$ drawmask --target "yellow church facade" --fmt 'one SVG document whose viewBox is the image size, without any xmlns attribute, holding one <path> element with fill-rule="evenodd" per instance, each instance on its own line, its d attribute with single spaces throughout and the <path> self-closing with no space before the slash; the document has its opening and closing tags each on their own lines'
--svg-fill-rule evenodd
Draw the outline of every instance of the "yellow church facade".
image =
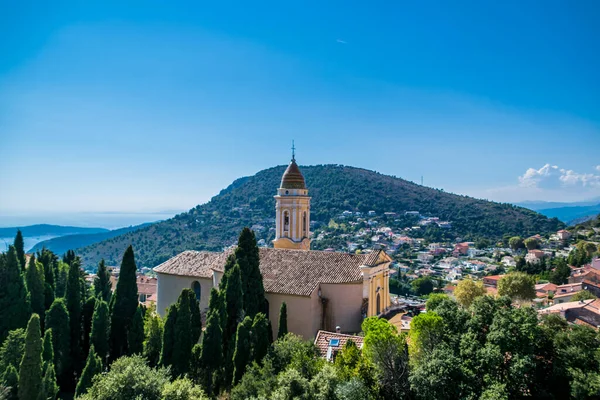
<svg viewBox="0 0 600 400">
<path fill-rule="evenodd" d="M 310 250 L 310 197 L 302 174 L 293 157 L 283 176 L 275 197 L 276 203 L 276 233 L 272 248 L 259 248 L 260 266 L 268 308 L 268 315 L 275 334 L 278 328 L 278 314 L 282 303 L 286 302 L 288 317 L 288 330 L 310 340 L 320 330 L 334 331 L 338 326 L 345 333 L 360 333 L 362 320 L 366 317 L 384 314 L 390 305 L 389 280 L 391 258 L 382 250 L 359 254 L 320 251 Z M 158 275 L 157 310 L 162 316 L 170 305 L 176 302 L 181 290 L 188 288 L 194 289 L 203 312 L 207 307 L 210 289 L 219 286 L 227 257 L 233 250 L 223 252 L 185 251 L 153 269 Z"/>
</svg>

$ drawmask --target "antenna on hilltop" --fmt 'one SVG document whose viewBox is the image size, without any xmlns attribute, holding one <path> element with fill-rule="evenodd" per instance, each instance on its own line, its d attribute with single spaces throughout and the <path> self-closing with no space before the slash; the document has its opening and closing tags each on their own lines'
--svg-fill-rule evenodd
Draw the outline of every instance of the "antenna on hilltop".
<svg viewBox="0 0 600 400">
<path fill-rule="evenodd" d="M 294 140 L 292 140 L 292 161 L 295 161 L 295 149 Z"/>
</svg>

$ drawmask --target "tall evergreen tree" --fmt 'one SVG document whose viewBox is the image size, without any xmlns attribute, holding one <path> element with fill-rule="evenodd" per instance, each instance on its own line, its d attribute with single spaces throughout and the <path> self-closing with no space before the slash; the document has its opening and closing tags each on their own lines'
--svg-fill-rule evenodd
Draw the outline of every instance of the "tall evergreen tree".
<svg viewBox="0 0 600 400">
<path fill-rule="evenodd" d="M 103 362 L 103 365 L 106 365 L 109 351 L 109 345 L 108 341 L 109 333 L 109 312 L 107 303 L 99 298 L 96 302 L 95 309 L 93 314 L 90 338 L 90 344 L 94 346 L 97 354 Z"/>
<path fill-rule="evenodd" d="M 265 301 L 263 281 L 259 266 L 260 265 L 259 252 L 255 236 L 253 231 L 245 227 L 240 234 L 238 241 L 238 245 L 235 251 L 235 258 L 240 267 L 241 273 L 243 297 L 243 302 L 245 313 L 252 318 L 259 312 L 264 311 Z"/>
<path fill-rule="evenodd" d="M 232 362 L 235 347 L 236 333 L 238 324 L 243 320 L 244 315 L 243 304 L 242 284 L 239 264 L 235 264 L 232 269 L 225 273 L 226 277 L 225 296 L 224 294 L 226 313 L 227 319 L 225 325 L 225 329 L 223 332 L 223 346 L 224 364 L 225 368 L 224 373 L 225 382 L 230 383 L 232 379 L 233 370 L 234 368 Z"/>
<path fill-rule="evenodd" d="M 45 332 L 43 342 L 43 350 L 42 357 L 44 364 L 49 362 L 53 364 L 54 362 L 53 337 L 52 339 L 52 329 L 47 329 Z"/>
<path fill-rule="evenodd" d="M 0 348 L 0 375 L 11 365 L 18 369 L 24 353 L 25 341 L 25 330 L 22 328 L 10 331 L 7 337 Z"/>
<path fill-rule="evenodd" d="M 25 271 L 26 265 L 26 260 L 24 248 L 24 241 L 23 236 L 21 230 L 18 230 L 15 237 L 14 241 L 14 245 L 17 255 L 17 257 L 19 265 L 21 271 Z"/>
<path fill-rule="evenodd" d="M 13 365 L 9 365 L 7 369 L 4 372 L 2 380 L 5 386 L 10 388 L 9 395 L 7 400 L 18 400 L 18 387 L 19 377 L 17 368 Z"/>
<path fill-rule="evenodd" d="M 251 341 L 252 351 L 251 356 L 253 361 L 260 363 L 267 353 L 271 344 L 269 337 L 269 331 L 271 327 L 264 313 L 258 313 L 254 318 L 251 329 Z"/>
<path fill-rule="evenodd" d="M 87 360 L 80 379 L 76 387 L 75 396 L 79 397 L 86 393 L 89 388 L 92 384 L 92 380 L 94 376 L 102 372 L 102 363 L 101 359 L 97 355 L 92 344 L 89 350 Z"/>
<path fill-rule="evenodd" d="M 223 349 L 221 319 L 220 313 L 222 310 L 220 303 L 219 294 L 215 288 L 211 289 L 209 304 L 209 309 L 207 317 L 206 328 L 202 341 L 199 363 L 204 369 L 204 374 L 207 381 L 205 386 L 211 394 L 214 391 L 213 382 L 217 382 L 216 375 L 220 369 L 223 363 Z"/>
<path fill-rule="evenodd" d="M 111 288 L 110 273 L 107 269 L 103 258 L 99 263 L 96 277 L 94 279 L 94 292 L 95 296 L 103 299 L 104 301 L 109 302 L 111 293 Z"/>
<path fill-rule="evenodd" d="M 174 341 L 175 333 L 175 327 L 177 319 L 177 304 L 173 304 L 168 308 L 164 326 L 162 340 L 162 347 L 160 360 L 160 364 L 164 366 L 169 366 L 172 364 L 173 358 Z"/>
<path fill-rule="evenodd" d="M 117 282 L 115 291 L 111 297 L 110 306 L 111 317 L 110 332 L 110 357 L 113 361 L 123 355 L 129 354 L 127 343 L 127 334 L 138 306 L 138 294 L 136 278 L 137 267 L 136 267 L 133 249 L 131 245 L 126 250 L 121 264 L 119 278 Z"/>
<path fill-rule="evenodd" d="M 63 263 L 67 264 L 68 265 L 72 264 L 77 258 L 77 257 L 74 251 L 72 250 L 68 250 L 63 256 L 63 260 L 62 258 Z"/>
<path fill-rule="evenodd" d="M 250 332 L 252 327 L 253 320 L 248 316 L 238 325 L 236 334 L 235 349 L 233 359 L 234 371 L 232 385 L 236 385 L 240 380 L 243 375 L 250 360 L 251 354 Z"/>
<path fill-rule="evenodd" d="M 284 301 L 281 305 L 280 309 L 278 325 L 278 333 L 277 338 L 279 339 L 283 337 L 288 333 L 287 324 L 287 306 L 285 302 Z"/>
<path fill-rule="evenodd" d="M 40 399 L 47 400 L 54 400 L 59 392 L 59 388 L 57 382 L 54 365 L 51 361 L 47 363 L 45 363 L 44 372 L 42 383 L 40 391 Z"/>
<path fill-rule="evenodd" d="M 191 316 L 191 336 L 192 346 L 198 343 L 200 336 L 202 328 L 201 315 L 198 301 L 196 298 L 195 293 L 191 290 L 186 290 L 189 300 Z"/>
<path fill-rule="evenodd" d="M 45 309 L 48 310 L 55 298 L 55 287 L 56 275 L 58 267 L 58 257 L 51 251 L 45 248 L 38 252 L 37 255 L 38 262 L 42 263 L 44 275 L 44 287 Z"/>
<path fill-rule="evenodd" d="M 61 261 L 59 261 L 57 269 L 57 275 L 55 289 L 55 298 L 65 297 L 68 277 L 69 265 Z"/>
<path fill-rule="evenodd" d="M 90 346 L 90 339 L 92 324 L 93 315 L 97 299 L 93 296 L 89 296 L 84 303 L 82 309 L 82 353 L 87 359 L 87 354 L 89 350 Z"/>
<path fill-rule="evenodd" d="M 135 313 L 130 327 L 128 331 L 128 344 L 129 354 L 142 354 L 143 350 L 144 332 L 144 323 L 142 315 L 142 310 L 139 306 Z"/>
<path fill-rule="evenodd" d="M 70 332 L 71 359 L 74 372 L 78 375 L 82 368 L 82 353 L 81 349 L 82 327 L 82 306 L 81 289 L 79 279 L 80 275 L 79 270 L 79 262 L 75 257 L 69 266 L 66 293 L 66 303 L 69 314 Z"/>
<path fill-rule="evenodd" d="M 19 264 L 15 247 L 10 245 L 7 254 L 0 254 L 0 344 L 7 336 L 9 331 L 19 328 L 25 327 L 31 313 L 30 302 Z"/>
<path fill-rule="evenodd" d="M 175 377 L 186 374 L 189 370 L 190 361 L 190 357 L 193 345 L 192 341 L 191 332 L 192 327 L 191 324 L 190 297 L 188 293 L 189 289 L 184 289 L 179 296 L 177 304 L 177 317 L 174 332 L 174 338 L 172 368 Z"/>
<path fill-rule="evenodd" d="M 27 287 L 30 299 L 32 312 L 38 314 L 42 320 L 45 315 L 45 293 L 44 276 L 41 265 L 37 263 L 34 255 L 31 255 L 25 274 Z M 42 328 L 43 330 L 43 323 Z"/>
<path fill-rule="evenodd" d="M 37 314 L 33 314 L 30 319 L 28 324 L 26 333 L 25 350 L 19 369 L 19 379 L 18 392 L 19 400 L 38 400 L 41 391 L 42 373 L 42 343 L 39 317 Z"/>
<path fill-rule="evenodd" d="M 160 316 L 154 311 L 149 310 L 146 315 L 145 324 L 145 338 L 143 346 L 144 347 L 143 354 L 151 367 L 157 366 L 160 360 L 160 356 L 162 347 L 162 337 L 163 333 L 162 326 L 162 322 Z"/>
<path fill-rule="evenodd" d="M 54 354 L 54 366 L 58 382 L 61 388 L 68 389 L 69 383 L 71 379 L 71 359 L 70 355 L 71 341 L 69 315 L 66 305 L 65 299 L 61 298 L 57 298 L 46 313 L 46 319 L 45 323 L 46 329 L 52 331 L 52 338 Z"/>
</svg>

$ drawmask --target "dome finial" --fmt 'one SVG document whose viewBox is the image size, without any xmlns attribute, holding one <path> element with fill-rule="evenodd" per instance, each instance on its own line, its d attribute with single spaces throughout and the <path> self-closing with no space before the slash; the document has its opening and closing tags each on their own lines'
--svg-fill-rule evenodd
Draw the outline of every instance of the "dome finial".
<svg viewBox="0 0 600 400">
<path fill-rule="evenodd" d="M 292 161 L 295 161 L 295 149 L 294 140 L 292 140 Z"/>
</svg>

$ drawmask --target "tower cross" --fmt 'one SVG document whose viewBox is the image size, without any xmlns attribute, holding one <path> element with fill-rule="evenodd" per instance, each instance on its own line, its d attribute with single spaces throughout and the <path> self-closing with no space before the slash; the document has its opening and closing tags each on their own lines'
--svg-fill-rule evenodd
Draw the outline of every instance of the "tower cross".
<svg viewBox="0 0 600 400">
<path fill-rule="evenodd" d="M 294 140 L 292 140 L 292 160 L 295 160 L 295 149 Z"/>
</svg>

